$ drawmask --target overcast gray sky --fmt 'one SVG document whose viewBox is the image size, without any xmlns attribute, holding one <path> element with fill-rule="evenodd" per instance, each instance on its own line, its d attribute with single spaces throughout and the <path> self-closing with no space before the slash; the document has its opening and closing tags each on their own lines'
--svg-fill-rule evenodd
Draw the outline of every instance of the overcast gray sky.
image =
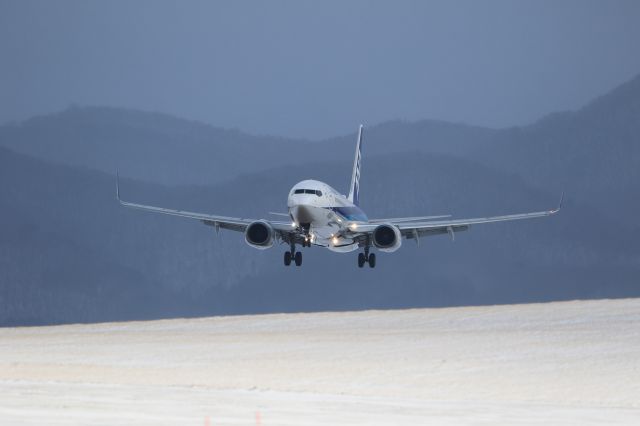
<svg viewBox="0 0 640 426">
<path fill-rule="evenodd" d="M 355 131 L 358 122 L 372 124 L 395 118 L 412 120 L 430 118 L 498 127 L 529 123 L 551 111 L 577 108 L 589 100 L 640 73 L 640 1 L 372 1 L 0 1 L 0 123 L 64 109 L 71 104 L 120 106 L 165 112 L 225 127 L 236 127 L 249 132 L 318 138 Z"/>
</svg>

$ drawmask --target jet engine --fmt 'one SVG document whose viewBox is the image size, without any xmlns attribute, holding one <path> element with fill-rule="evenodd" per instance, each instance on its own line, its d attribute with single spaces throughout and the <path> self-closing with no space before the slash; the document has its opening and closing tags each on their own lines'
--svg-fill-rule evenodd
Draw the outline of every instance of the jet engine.
<svg viewBox="0 0 640 426">
<path fill-rule="evenodd" d="M 274 243 L 274 231 L 270 224 L 264 221 L 255 221 L 248 225 L 245 231 L 245 239 L 248 245 L 258 249 L 266 249 L 272 247 Z"/>
<path fill-rule="evenodd" d="M 374 229 L 372 237 L 373 243 L 380 251 L 387 252 L 394 252 L 400 248 L 402 241 L 402 236 L 399 229 L 397 227 L 390 224 L 381 224 Z"/>
</svg>

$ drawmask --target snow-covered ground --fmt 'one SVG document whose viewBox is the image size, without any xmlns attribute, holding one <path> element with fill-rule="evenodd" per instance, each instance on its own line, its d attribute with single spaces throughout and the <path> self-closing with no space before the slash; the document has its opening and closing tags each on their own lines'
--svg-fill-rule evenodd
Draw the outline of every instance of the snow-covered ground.
<svg viewBox="0 0 640 426">
<path fill-rule="evenodd" d="M 486 307 L 250 316 L 28 328 L 0 328 L 0 425 L 257 425 L 283 425 L 538 424 L 640 424 L 640 299 L 629 299 Z"/>
</svg>

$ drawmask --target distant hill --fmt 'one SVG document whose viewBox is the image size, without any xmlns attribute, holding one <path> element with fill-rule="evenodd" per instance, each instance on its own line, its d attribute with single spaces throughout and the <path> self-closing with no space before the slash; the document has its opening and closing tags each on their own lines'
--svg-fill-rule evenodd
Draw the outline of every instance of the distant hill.
<svg viewBox="0 0 640 426">
<path fill-rule="evenodd" d="M 265 169 L 302 155 L 304 142 L 265 136 L 261 137 L 251 136 L 236 130 L 223 129 L 158 113 L 151 113 L 132 110 L 102 107 L 72 107 L 60 113 L 33 118 L 22 123 L 0 126 L 0 145 L 44 160 L 61 164 L 86 167 L 109 173 L 119 169 L 123 175 L 151 182 L 170 184 L 192 183 L 208 184 L 231 178 L 239 174 Z"/>
<path fill-rule="evenodd" d="M 212 184 L 246 174 L 288 164 L 304 164 L 316 161 L 340 161 L 352 158 L 355 141 L 355 134 L 320 142 L 313 142 L 265 136 L 251 136 L 236 130 L 223 129 L 158 113 L 103 107 L 72 107 L 60 113 L 33 118 L 22 123 L 0 126 L 0 145 L 50 162 L 90 168 L 109 173 L 119 168 L 123 175 L 145 181 L 172 185 L 181 184 Z M 451 149 L 461 155 L 476 143 L 486 140 L 495 134 L 494 130 L 435 121 L 423 121 L 417 123 L 391 122 L 366 128 L 366 155 L 412 151 L 453 153 Z M 355 130 L 359 123 L 354 123 Z"/>
<path fill-rule="evenodd" d="M 529 183 L 540 188 L 553 188 L 564 187 L 570 197 L 609 212 L 628 227 L 638 227 L 637 218 L 640 214 L 640 198 L 634 195 L 639 193 L 640 177 L 640 75 L 577 111 L 551 115 L 530 126 L 507 130 L 497 136 L 488 146 L 477 149 L 473 157 L 487 165 L 500 168 L 520 175 Z"/>
</svg>

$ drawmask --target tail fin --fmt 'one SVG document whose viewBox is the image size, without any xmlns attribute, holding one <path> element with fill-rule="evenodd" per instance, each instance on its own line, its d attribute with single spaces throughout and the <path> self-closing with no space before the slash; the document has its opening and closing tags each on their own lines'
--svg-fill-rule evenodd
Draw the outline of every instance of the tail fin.
<svg viewBox="0 0 640 426">
<path fill-rule="evenodd" d="M 361 163 L 362 149 L 363 125 L 360 125 L 359 129 L 357 142 L 354 162 L 351 183 L 348 198 L 354 205 L 359 205 L 359 184 Z"/>
</svg>

